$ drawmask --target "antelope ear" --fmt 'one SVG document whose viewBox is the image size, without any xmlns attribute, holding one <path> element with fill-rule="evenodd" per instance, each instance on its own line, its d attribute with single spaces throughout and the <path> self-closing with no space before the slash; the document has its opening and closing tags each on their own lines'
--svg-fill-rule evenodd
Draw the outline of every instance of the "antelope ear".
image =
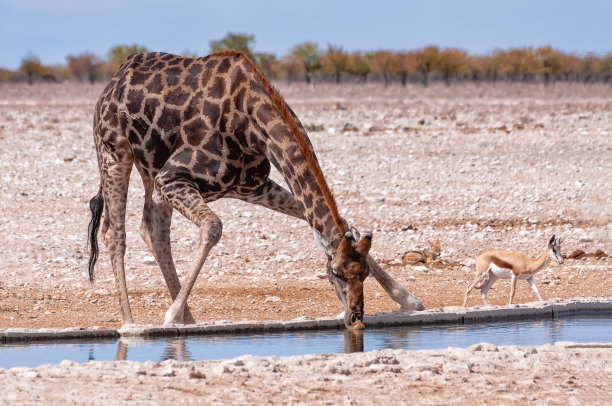
<svg viewBox="0 0 612 406">
<path fill-rule="evenodd" d="M 355 245 L 355 249 L 361 256 L 366 257 L 371 247 L 372 237 L 372 233 L 368 231 L 366 231 L 360 240 Z"/>
<path fill-rule="evenodd" d="M 549 243 L 549 245 L 553 245 L 555 241 L 555 235 L 553 235 L 549 241 L 548 245 Z"/>
</svg>

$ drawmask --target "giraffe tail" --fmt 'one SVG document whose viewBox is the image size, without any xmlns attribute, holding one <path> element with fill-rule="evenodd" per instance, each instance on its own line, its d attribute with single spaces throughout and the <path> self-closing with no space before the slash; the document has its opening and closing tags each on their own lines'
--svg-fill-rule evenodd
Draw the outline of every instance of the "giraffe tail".
<svg viewBox="0 0 612 406">
<path fill-rule="evenodd" d="M 94 280 L 94 267 L 98 257 L 98 245 L 97 236 L 101 221 L 104 205 L 104 200 L 101 187 L 97 195 L 90 200 L 91 219 L 88 228 L 88 240 L 91 251 L 88 268 L 89 272 L 89 279 L 92 283 Z"/>
</svg>

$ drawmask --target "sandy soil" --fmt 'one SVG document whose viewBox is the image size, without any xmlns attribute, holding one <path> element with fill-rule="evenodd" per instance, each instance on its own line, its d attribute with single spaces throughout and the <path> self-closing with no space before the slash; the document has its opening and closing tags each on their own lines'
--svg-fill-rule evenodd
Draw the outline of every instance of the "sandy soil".
<svg viewBox="0 0 612 406">
<path fill-rule="evenodd" d="M 563 238 L 562 251 L 567 254 L 575 250 L 612 252 L 612 87 L 600 85 L 488 85 L 383 87 L 379 85 L 320 85 L 315 92 L 304 85 L 278 86 L 307 129 L 342 214 L 357 229 L 374 231 L 373 255 L 390 274 L 421 299 L 427 308 L 461 304 L 467 283 L 472 279 L 476 254 L 488 248 L 506 248 L 537 256 L 553 233 Z M 110 262 L 103 246 L 94 285 L 86 279 L 88 202 L 97 190 L 99 179 L 91 132 L 92 110 L 102 85 L 1 85 L 0 94 L 0 329 L 81 326 L 120 327 L 120 320 Z M 259 207 L 232 200 L 221 200 L 210 205 L 224 222 L 224 237 L 211 253 L 188 302 L 197 321 L 289 319 L 302 316 L 331 316 L 343 310 L 327 280 L 321 279 L 326 258 L 318 252 L 307 225 Z M 139 323 L 161 324 L 170 300 L 161 275 L 138 232 L 144 193 L 138 174 L 134 170 L 128 205 L 126 270 L 134 318 Z M 550 265 L 534 278 L 543 298 L 570 298 L 578 296 L 612 296 L 612 259 L 585 259 Z M 195 226 L 175 212 L 172 231 L 174 258 L 181 276 L 187 270 L 199 235 Z M 428 266 L 403 265 L 401 259 L 405 251 L 424 248 L 437 239 L 441 241 L 442 261 Z M 371 277 L 365 284 L 367 314 L 398 308 Z M 498 281 L 489 294 L 491 304 L 506 304 L 510 282 Z M 515 302 L 527 302 L 535 299 L 527 283 L 519 282 Z M 481 304 L 477 292 L 473 292 L 468 305 Z M 325 398 L 335 402 L 350 402 L 343 398 Z M 519 385 L 508 382 L 510 394 Z"/>
<path fill-rule="evenodd" d="M 612 371 L 612 346 L 562 345 L 535 347 L 498 347 L 488 344 L 479 344 L 466 349 L 452 349 L 437 351 L 416 351 L 390 350 L 334 355 L 327 354 L 280 358 L 244 356 L 230 360 L 186 362 L 166 361 L 161 363 L 109 362 L 92 362 L 81 364 L 65 361 L 57 365 L 45 365 L 34 369 L 14 368 L 8 371 L 0 369 L 0 398 L 7 404 L 78 404 L 87 405 L 130 404 L 267 404 L 333 404 L 356 405 L 423 404 L 427 405 L 492 404 L 516 405 L 533 404 L 560 405 L 609 405 L 612 397 L 609 381 Z"/>
</svg>

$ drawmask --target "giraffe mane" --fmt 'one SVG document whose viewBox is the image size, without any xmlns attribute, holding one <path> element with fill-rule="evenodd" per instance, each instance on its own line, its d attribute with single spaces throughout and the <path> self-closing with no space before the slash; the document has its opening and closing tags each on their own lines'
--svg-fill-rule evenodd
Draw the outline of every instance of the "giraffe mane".
<svg viewBox="0 0 612 406">
<path fill-rule="evenodd" d="M 269 81 L 248 57 L 244 53 L 233 50 L 228 50 L 217 53 L 221 56 L 241 57 L 253 72 L 261 84 L 271 96 L 274 104 L 287 124 L 299 147 L 307 163 L 315 178 L 317 184 L 323 195 L 325 201 L 342 236 L 345 232 L 344 224 L 338 213 L 337 205 L 333 195 L 327 184 L 321 169 L 314 156 L 314 152 L 308 145 L 306 140 L 300 131 L 299 126 L 290 111 L 284 99 L 280 93 Z"/>
</svg>

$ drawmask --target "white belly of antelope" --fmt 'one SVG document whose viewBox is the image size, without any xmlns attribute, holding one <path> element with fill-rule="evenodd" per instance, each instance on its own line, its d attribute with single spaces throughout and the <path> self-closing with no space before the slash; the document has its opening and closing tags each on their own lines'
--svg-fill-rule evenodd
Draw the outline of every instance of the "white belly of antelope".
<svg viewBox="0 0 612 406">
<path fill-rule="evenodd" d="M 490 264 L 490 269 L 493 275 L 501 279 L 509 279 L 512 277 L 513 273 L 511 269 L 507 268 L 502 268 L 497 266 L 493 263 Z"/>
<path fill-rule="evenodd" d="M 490 263 L 490 270 L 494 276 L 495 276 L 500 279 L 511 279 L 513 273 L 511 269 L 507 268 L 502 268 L 497 266 L 493 263 Z M 533 276 L 533 274 L 520 274 L 519 276 L 518 274 L 518 279 L 525 280 L 526 280 Z"/>
</svg>

